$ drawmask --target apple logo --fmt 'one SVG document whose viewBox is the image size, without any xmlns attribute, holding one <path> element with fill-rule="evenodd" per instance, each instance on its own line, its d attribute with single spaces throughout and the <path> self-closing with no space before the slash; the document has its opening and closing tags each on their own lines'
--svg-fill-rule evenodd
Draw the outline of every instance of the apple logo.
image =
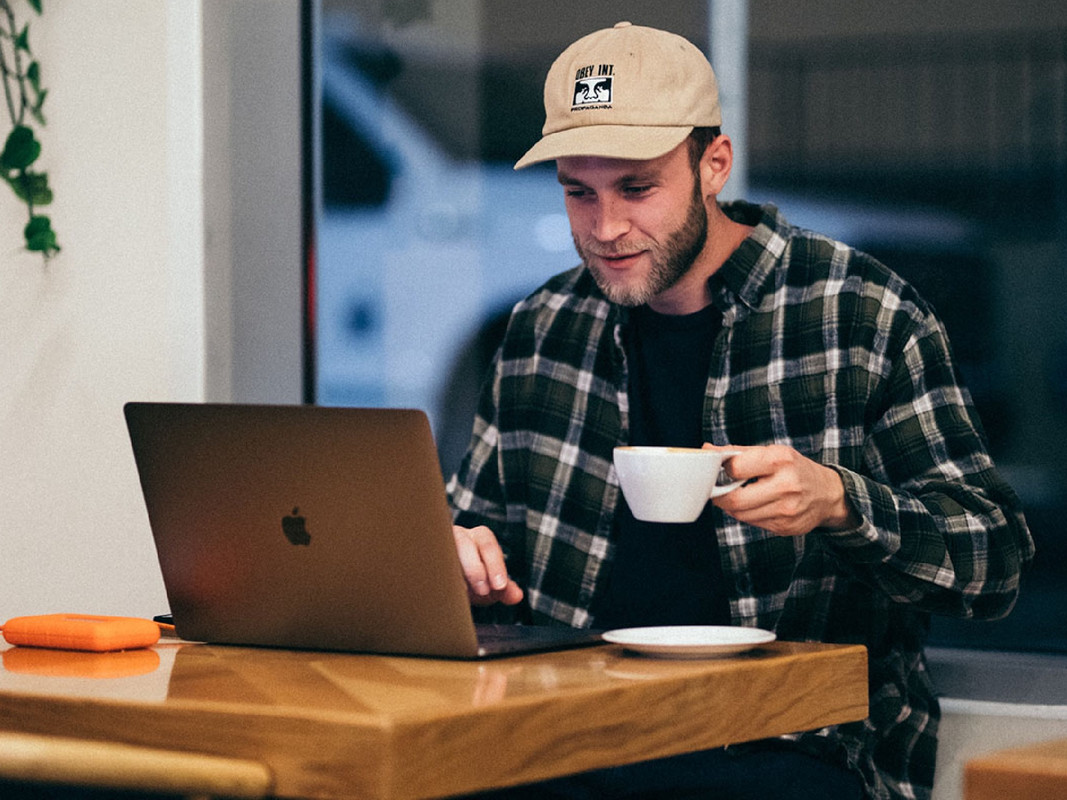
<svg viewBox="0 0 1067 800">
<path fill-rule="evenodd" d="M 309 545 L 311 537 L 306 528 L 306 521 L 304 516 L 299 515 L 299 507 L 294 507 L 291 515 L 282 517 L 282 529 L 284 534 L 291 544 L 296 545 Z"/>
</svg>

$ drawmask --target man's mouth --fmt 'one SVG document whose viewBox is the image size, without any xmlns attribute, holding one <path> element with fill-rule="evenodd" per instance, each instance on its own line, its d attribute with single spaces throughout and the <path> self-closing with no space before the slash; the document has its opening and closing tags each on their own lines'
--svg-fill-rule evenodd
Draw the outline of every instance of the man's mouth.
<svg viewBox="0 0 1067 800">
<path fill-rule="evenodd" d="M 638 251 L 630 253 L 612 253 L 606 254 L 594 253 L 593 255 L 606 267 L 611 269 L 620 270 L 631 268 L 645 251 Z"/>
</svg>

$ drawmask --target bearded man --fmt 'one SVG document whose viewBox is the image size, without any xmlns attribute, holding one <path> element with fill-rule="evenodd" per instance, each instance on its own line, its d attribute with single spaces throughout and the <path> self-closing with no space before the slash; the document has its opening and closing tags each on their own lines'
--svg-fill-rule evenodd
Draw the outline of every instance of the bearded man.
<svg viewBox="0 0 1067 800">
<path fill-rule="evenodd" d="M 1018 593 L 1020 569 L 1034 550 L 1017 497 L 994 469 L 971 398 L 960 382 L 942 323 L 910 285 L 871 257 L 825 237 L 790 226 L 773 206 L 718 202 L 733 165 L 731 140 L 723 132 L 715 75 L 700 50 L 676 34 L 622 23 L 579 39 L 555 61 L 546 79 L 544 136 L 516 166 L 554 160 L 581 265 L 552 279 L 516 306 L 481 399 L 469 451 L 449 487 L 459 553 L 473 606 L 528 623 L 604 628 L 689 625 L 753 626 L 774 631 L 781 640 L 864 643 L 869 653 L 870 716 L 864 722 L 573 777 L 527 788 L 531 797 L 924 798 L 932 791 L 939 709 L 922 652 L 930 613 L 994 619 L 1009 612 Z M 619 490 L 611 454 L 618 445 L 726 448 L 737 451 L 726 469 L 743 486 L 711 501 L 693 524 L 653 523 L 635 519 Z M 579 103 L 576 83 L 594 75 L 607 81 L 596 104 Z"/>
</svg>

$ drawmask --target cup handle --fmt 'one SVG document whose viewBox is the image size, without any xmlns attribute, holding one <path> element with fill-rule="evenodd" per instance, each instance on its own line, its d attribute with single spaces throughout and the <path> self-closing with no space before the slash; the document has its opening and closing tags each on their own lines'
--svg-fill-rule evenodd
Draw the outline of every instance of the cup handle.
<svg viewBox="0 0 1067 800">
<path fill-rule="evenodd" d="M 726 484 L 720 484 L 716 483 L 712 488 L 709 494 L 709 498 L 715 498 L 726 494 L 741 486 L 745 481 L 741 480 L 737 480 Z M 726 453 L 722 463 L 725 464 L 731 458 L 739 453 L 735 451 Z"/>
</svg>

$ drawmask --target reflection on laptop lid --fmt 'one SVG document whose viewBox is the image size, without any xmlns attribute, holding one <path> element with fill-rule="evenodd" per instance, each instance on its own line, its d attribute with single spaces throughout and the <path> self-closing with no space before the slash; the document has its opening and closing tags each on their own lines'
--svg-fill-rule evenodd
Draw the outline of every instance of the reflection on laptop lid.
<svg viewBox="0 0 1067 800">
<path fill-rule="evenodd" d="M 465 658 L 574 646 L 600 641 L 597 633 L 572 629 L 510 626 L 499 647 L 481 640 L 473 622 L 451 529 L 451 519 L 429 422 L 419 410 L 158 403 L 128 403 L 125 415 L 162 573 L 178 635 L 190 641 Z"/>
</svg>

